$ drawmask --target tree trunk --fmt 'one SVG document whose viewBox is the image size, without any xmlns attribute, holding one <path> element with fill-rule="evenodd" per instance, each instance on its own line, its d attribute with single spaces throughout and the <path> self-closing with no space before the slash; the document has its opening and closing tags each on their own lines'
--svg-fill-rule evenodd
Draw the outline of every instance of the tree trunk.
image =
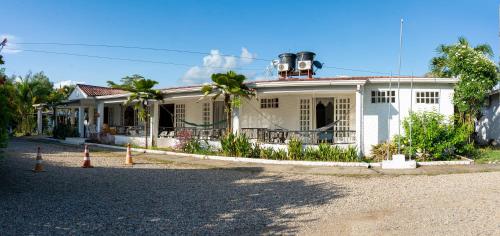
<svg viewBox="0 0 500 236">
<path fill-rule="evenodd" d="M 230 96 L 229 94 L 225 94 L 224 96 L 224 100 L 225 108 L 227 113 L 226 116 L 227 121 L 226 122 L 227 126 L 226 131 L 226 135 L 228 135 L 232 133 L 232 109 L 231 105 Z"/>
</svg>

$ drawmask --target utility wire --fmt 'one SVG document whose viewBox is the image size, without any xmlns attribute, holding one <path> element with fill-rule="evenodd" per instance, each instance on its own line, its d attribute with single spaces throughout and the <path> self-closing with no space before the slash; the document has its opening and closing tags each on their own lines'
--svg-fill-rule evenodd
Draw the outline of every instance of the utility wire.
<svg viewBox="0 0 500 236">
<path fill-rule="evenodd" d="M 69 46 L 73 46 L 96 47 L 114 48 L 131 49 L 145 50 L 154 51 L 162 51 L 171 52 L 184 53 L 204 55 L 212 55 L 211 53 L 198 51 L 188 50 L 174 49 L 162 48 L 144 47 L 132 46 L 120 45 L 98 44 L 75 43 L 69 43 L 47 42 L 28 42 L 24 43 L 15 43 L 22 45 L 46 45 Z M 268 62 L 273 60 L 252 57 L 238 56 L 226 54 L 217 54 L 221 56 L 233 57 L 237 58 L 248 59 L 264 61 Z"/>
<path fill-rule="evenodd" d="M 59 52 L 42 50 L 28 49 L 21 49 L 19 50 L 30 52 L 61 55 L 77 56 L 82 57 L 93 58 L 124 61 L 135 62 L 150 63 L 157 64 L 161 64 L 177 66 L 182 66 L 189 67 L 198 66 L 202 67 L 209 68 L 228 69 L 226 67 L 212 66 L 195 65 L 178 63 L 171 62 L 157 61 L 140 59 L 124 58 L 115 57 L 103 56 L 84 54 L 61 52 Z M 256 71 L 260 71 L 263 69 L 258 69 L 238 67 L 235 67 L 231 69 L 246 70 Z M 7 46 L 6 49 L 10 49 Z"/>
<path fill-rule="evenodd" d="M 114 48 L 131 49 L 143 50 L 172 52 L 193 54 L 204 55 L 213 55 L 208 52 L 197 51 L 191 50 L 173 49 L 165 48 L 145 47 L 133 46 L 122 45 L 100 44 L 76 43 L 71 43 L 49 42 L 20 42 L 15 44 L 24 45 L 45 45 L 68 46 L 96 47 Z M 367 73 L 377 74 L 382 75 L 389 75 L 392 73 L 384 72 L 367 70 L 348 68 L 343 67 L 327 66 L 323 66 L 323 68 L 327 68 L 348 71 Z M 217 54 L 221 56 L 240 58 L 243 59 L 250 59 L 254 60 L 270 62 L 274 60 L 274 59 L 261 58 L 253 57 L 237 56 L 228 54 Z"/>
</svg>

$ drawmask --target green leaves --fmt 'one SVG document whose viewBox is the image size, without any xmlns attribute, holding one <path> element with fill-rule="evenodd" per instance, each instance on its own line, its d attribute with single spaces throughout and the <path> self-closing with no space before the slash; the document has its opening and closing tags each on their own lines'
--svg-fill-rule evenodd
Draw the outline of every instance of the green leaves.
<svg viewBox="0 0 500 236">
<path fill-rule="evenodd" d="M 248 98 L 255 95 L 253 90 L 252 90 L 243 83 L 247 78 L 243 75 L 238 74 L 233 71 L 229 71 L 226 73 L 220 73 L 212 74 L 211 78 L 213 83 L 209 85 L 205 85 L 201 88 L 201 92 L 204 94 L 204 98 L 210 95 L 214 95 L 212 99 L 215 100 L 221 95 L 224 95 L 224 100 L 227 114 L 231 114 L 232 108 L 241 105 L 239 100 L 242 96 Z M 232 129 L 231 119 L 228 116 L 227 129 L 228 133 L 231 133 Z"/>
<path fill-rule="evenodd" d="M 440 77 L 450 77 L 455 76 L 460 79 L 456 86 L 453 101 L 459 112 L 468 114 L 473 117 L 478 116 L 481 108 L 491 89 L 499 82 L 497 74 L 497 67 L 494 62 L 489 59 L 494 54 L 490 46 L 486 44 L 479 45 L 473 48 L 470 44 L 464 37 L 460 37 L 457 43 L 452 45 L 440 45 L 437 50 L 440 55 L 431 59 L 431 74 Z"/>
</svg>

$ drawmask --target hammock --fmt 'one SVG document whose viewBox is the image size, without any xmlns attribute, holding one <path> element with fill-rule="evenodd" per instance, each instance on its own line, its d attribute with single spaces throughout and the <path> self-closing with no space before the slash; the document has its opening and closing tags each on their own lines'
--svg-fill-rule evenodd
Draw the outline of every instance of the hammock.
<svg viewBox="0 0 500 236">
<path fill-rule="evenodd" d="M 222 120 L 211 124 L 198 124 L 191 122 L 189 122 L 185 120 L 179 119 L 180 122 L 193 126 L 198 127 L 213 127 L 213 126 L 221 124 L 226 123 L 226 120 Z"/>
</svg>

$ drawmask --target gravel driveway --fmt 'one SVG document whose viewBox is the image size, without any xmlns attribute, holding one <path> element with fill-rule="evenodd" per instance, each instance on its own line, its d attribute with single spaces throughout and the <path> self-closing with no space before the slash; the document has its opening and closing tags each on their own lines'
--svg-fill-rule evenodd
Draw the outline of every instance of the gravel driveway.
<svg viewBox="0 0 500 236">
<path fill-rule="evenodd" d="M 197 165 L 178 164 L 139 154 L 134 160 L 139 163 L 132 168 L 123 166 L 124 152 L 91 149 L 93 169 L 80 168 L 83 157 L 80 148 L 46 143 L 37 143 L 15 139 L 4 153 L 5 157 L 0 162 L 0 235 L 83 235 L 157 235 L 161 234 L 200 235 L 212 234 L 247 235 L 264 234 L 339 235 L 500 235 L 500 172 L 493 172 L 441 175 L 353 177 L 279 173 L 269 172 L 257 167 L 237 168 L 221 166 L 217 168 Z M 42 147 L 46 173 L 32 173 L 37 145 Z"/>
</svg>

